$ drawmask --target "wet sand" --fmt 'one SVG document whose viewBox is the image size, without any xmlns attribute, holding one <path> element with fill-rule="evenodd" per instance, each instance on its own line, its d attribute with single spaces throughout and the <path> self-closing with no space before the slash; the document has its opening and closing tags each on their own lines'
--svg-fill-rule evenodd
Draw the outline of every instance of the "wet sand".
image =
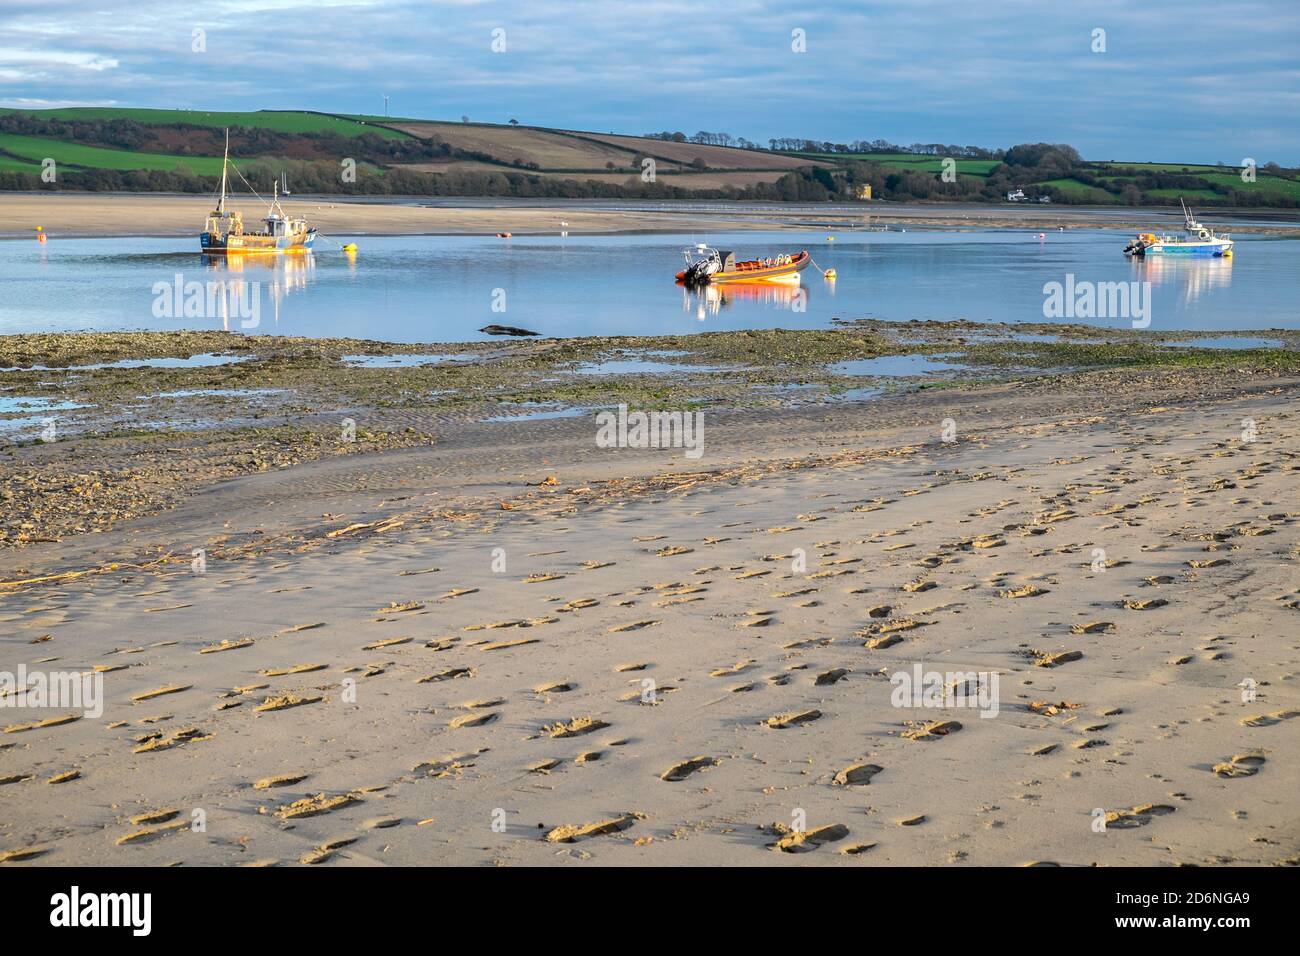
<svg viewBox="0 0 1300 956">
<path fill-rule="evenodd" d="M 599 449 L 591 418 L 460 424 L 438 430 L 436 443 L 327 458 L 202 485 L 168 511 L 0 554 L 2 579 L 64 574 L 40 584 L 0 586 L 5 666 L 104 670 L 104 716 L 24 727 L 75 712 L 0 710 L 0 861 L 40 864 L 752 864 L 1197 865 L 1300 863 L 1297 667 L 1300 377 L 1274 371 L 1123 369 L 1074 376 L 899 393 L 872 403 L 709 411 L 701 461 L 674 450 Z M 967 709 L 893 706 L 890 677 L 919 663 L 927 670 L 999 675 L 998 716 Z M 204 574 L 190 567 L 192 549 L 206 549 Z"/>
<path fill-rule="evenodd" d="M 695 203 L 638 201 L 634 200 L 546 202 L 476 199 L 397 199 L 353 200 L 335 196 L 302 196 L 285 201 L 286 210 L 306 217 L 326 236 L 442 234 L 557 234 L 563 229 L 574 235 L 651 232 L 716 232 L 755 229 L 857 229 L 873 227 L 1022 228 L 1049 230 L 1104 226 L 1129 231 L 1159 227 L 1177 228 L 1183 223 L 1177 210 L 1033 205 L 885 203 L 839 204 L 736 204 L 714 201 Z M 201 227 L 208 200 L 200 195 L 53 193 L 0 193 L 0 238 L 32 237 L 38 224 L 53 236 L 194 236 Z M 1214 222 L 1231 224 L 1237 233 L 1292 233 L 1300 216 L 1295 210 L 1218 210 Z M 249 218 L 262 207 L 250 197 L 240 196 L 234 202 Z"/>
</svg>

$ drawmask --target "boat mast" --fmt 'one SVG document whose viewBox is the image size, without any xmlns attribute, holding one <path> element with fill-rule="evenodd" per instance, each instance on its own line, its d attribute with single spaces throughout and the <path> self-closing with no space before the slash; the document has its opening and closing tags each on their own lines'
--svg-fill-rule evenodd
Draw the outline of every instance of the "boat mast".
<svg viewBox="0 0 1300 956">
<path fill-rule="evenodd" d="M 221 194 L 218 209 L 219 213 L 224 214 L 225 210 L 225 201 L 227 189 L 227 169 L 229 145 L 229 131 L 227 127 L 225 131 L 225 148 L 223 156 L 223 167 L 221 185 Z"/>
</svg>

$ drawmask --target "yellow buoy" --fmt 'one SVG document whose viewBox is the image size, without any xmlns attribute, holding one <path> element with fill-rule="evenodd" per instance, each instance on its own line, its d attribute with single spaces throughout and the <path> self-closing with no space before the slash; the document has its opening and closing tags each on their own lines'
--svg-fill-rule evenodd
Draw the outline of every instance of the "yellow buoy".
<svg viewBox="0 0 1300 956">
<path fill-rule="evenodd" d="M 829 269 L 824 271 L 824 278 L 828 280 L 834 280 L 838 277 L 835 269 Z"/>
<path fill-rule="evenodd" d="M 1233 251 L 1230 249 L 1225 251 L 1223 254 L 1223 258 L 1233 258 Z"/>
<path fill-rule="evenodd" d="M 828 236 L 827 239 L 828 242 L 833 242 L 835 238 L 834 236 Z"/>
<path fill-rule="evenodd" d="M 357 251 L 357 247 L 355 243 L 348 243 L 343 246 L 342 249 L 345 252 L 354 253 Z"/>
</svg>

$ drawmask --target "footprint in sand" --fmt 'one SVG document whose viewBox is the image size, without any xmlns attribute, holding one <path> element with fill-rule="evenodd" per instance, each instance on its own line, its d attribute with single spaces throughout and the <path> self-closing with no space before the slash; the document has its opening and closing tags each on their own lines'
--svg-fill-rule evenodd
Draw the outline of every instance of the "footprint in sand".
<svg viewBox="0 0 1300 956">
<path fill-rule="evenodd" d="M 789 712 L 771 717 L 762 722 L 766 727 L 778 729 L 785 729 L 818 720 L 823 716 L 821 712 L 815 709 L 805 711 Z"/>
<path fill-rule="evenodd" d="M 1161 816 L 1175 812 L 1175 807 L 1167 805 L 1151 804 L 1142 804 L 1132 808 L 1108 812 L 1105 816 L 1105 822 L 1109 828 L 1122 829 L 1131 829 L 1147 825 L 1157 816 Z"/>
<path fill-rule="evenodd" d="M 884 769 L 876 764 L 865 763 L 852 765 L 838 772 L 833 779 L 833 784 L 841 786 L 864 786 L 869 785 L 873 777 Z"/>
<path fill-rule="evenodd" d="M 588 716 L 571 719 L 568 723 L 560 722 L 550 725 L 544 725 L 542 729 L 544 733 L 553 738 L 567 738 L 583 735 L 612 725 L 600 719 Z"/>
<path fill-rule="evenodd" d="M 1032 652 L 1035 666 L 1047 668 L 1053 668 L 1069 662 L 1080 660 L 1083 656 L 1081 651 L 1067 651 L 1055 653 L 1034 650 Z"/>
<path fill-rule="evenodd" d="M 344 794 L 330 797 L 322 792 L 314 796 L 298 800 L 270 811 L 273 815 L 282 819 L 295 819 L 321 815 L 361 802 L 360 798 L 352 794 Z M 268 812 L 263 808 L 259 812 Z"/>
<path fill-rule="evenodd" d="M 533 688 L 533 692 L 537 694 L 564 693 L 573 691 L 577 685 L 572 682 L 564 681 L 566 682 L 558 682 L 542 684 L 538 685 Z"/>
<path fill-rule="evenodd" d="M 900 735 L 906 739 L 926 741 L 937 740 L 961 730 L 963 726 L 960 722 L 935 720 L 922 722 L 910 721 L 905 723 L 910 728 Z"/>
<path fill-rule="evenodd" d="M 552 843 L 573 843 L 583 839 L 625 831 L 634 825 L 637 820 L 645 819 L 645 813 L 631 812 L 619 817 L 598 822 L 578 825 L 563 825 L 553 828 L 545 834 L 544 839 Z"/>
<path fill-rule="evenodd" d="M 1282 721 L 1300 717 L 1300 711 L 1294 710 L 1280 710 L 1266 715 L 1261 715 L 1242 718 L 1239 722 L 1242 726 L 1257 727 L 1271 726 Z"/>
<path fill-rule="evenodd" d="M 439 671 L 435 674 L 430 674 L 416 680 L 416 684 L 432 684 L 447 680 L 454 680 L 460 678 L 471 678 L 479 672 L 471 667 L 447 667 L 447 670 Z"/>
<path fill-rule="evenodd" d="M 143 692 L 132 696 L 132 703 L 139 703 L 159 697 L 182 692 L 191 689 L 193 685 L 170 685 Z"/>
<path fill-rule="evenodd" d="M 773 824 L 768 828 L 770 832 L 780 834 L 780 839 L 768 847 L 781 852 L 794 853 L 810 852 L 825 844 L 838 841 L 847 836 L 849 832 L 848 828 L 841 824 L 833 824 L 811 830 L 791 830 L 781 824 Z"/>
<path fill-rule="evenodd" d="M 1159 608 L 1168 605 L 1168 600 L 1161 598 L 1153 598 L 1155 599 L 1137 600 L 1132 599 L 1124 600 L 1120 605 L 1121 607 L 1132 610 L 1147 610 Z"/>
<path fill-rule="evenodd" d="M 540 643 L 539 639 L 535 638 L 520 638 L 515 640 L 490 642 L 478 645 L 478 649 L 484 651 L 492 651 L 509 649 L 521 646 Z"/>
<path fill-rule="evenodd" d="M 134 753 L 140 754 L 173 749 L 195 742 L 210 740 L 215 735 L 207 734 L 197 727 L 191 727 L 179 730 L 167 736 L 160 733 L 149 734 L 135 740 L 138 746 L 132 749 Z"/>
<path fill-rule="evenodd" d="M 862 843 L 855 844 L 845 847 L 840 850 L 841 854 L 850 855 L 859 855 L 867 852 L 876 847 L 877 843 Z"/>
<path fill-rule="evenodd" d="M 266 698 L 261 704 L 254 708 L 255 712 L 273 712 L 311 704 L 322 701 L 324 696 L 305 697 L 301 696 L 291 693 Z"/>
<path fill-rule="evenodd" d="M 409 637 L 395 637 L 374 642 L 363 646 L 362 649 L 369 651 L 377 650 L 392 646 L 395 646 L 410 643 L 413 639 Z"/>
<path fill-rule="evenodd" d="M 0 863 L 11 862 L 17 862 L 35 858 L 49 852 L 49 848 L 43 847 L 23 847 L 1 852 L 0 853 Z"/>
<path fill-rule="evenodd" d="M 200 649 L 197 653 L 204 654 L 217 653 L 232 650 L 246 648 L 251 646 L 256 642 L 251 638 L 245 638 L 233 641 L 225 639 L 216 644 L 206 646 Z"/>
<path fill-rule="evenodd" d="M 273 677 L 286 676 L 299 674 L 313 672 L 325 669 L 328 666 L 324 664 L 302 664 L 281 668 L 258 670 L 260 676 Z"/>
<path fill-rule="evenodd" d="M 487 712 L 485 713 L 471 713 L 462 715 L 452 719 L 447 726 L 453 729 L 482 726 L 495 720 L 499 715 L 495 712 Z"/>
<path fill-rule="evenodd" d="M 1229 778 L 1245 777 L 1255 775 L 1267 761 L 1261 753 L 1254 753 L 1234 755 L 1227 761 L 1215 764 L 1211 771 L 1220 777 Z"/>
<path fill-rule="evenodd" d="M 648 627 L 655 626 L 662 622 L 658 620 L 642 620 L 609 628 L 608 633 L 622 633 L 642 629 Z"/>
<path fill-rule="evenodd" d="M 728 667 L 718 668 L 711 671 L 709 677 L 716 678 L 731 676 L 741 673 L 756 666 L 756 661 L 752 660 L 741 661 Z"/>
<path fill-rule="evenodd" d="M 719 765 L 722 761 L 716 757 L 702 756 L 697 756 L 676 765 L 661 774 L 660 779 L 669 782 L 675 782 L 683 780 L 698 771 Z"/>
<path fill-rule="evenodd" d="M 822 686 L 833 685 L 846 676 L 850 671 L 845 668 L 835 668 L 818 675 L 815 679 L 815 686 Z"/>
<path fill-rule="evenodd" d="M 290 773 L 263 778 L 256 781 L 252 784 L 254 789 L 264 790 L 293 785 L 306 779 L 310 775 L 306 773 Z"/>
<path fill-rule="evenodd" d="M 1032 583 L 1028 583 L 1019 588 L 1003 590 L 999 592 L 999 597 L 1010 599 L 1015 599 L 1041 596 L 1051 592 L 1047 589 L 1041 588 Z"/>
</svg>

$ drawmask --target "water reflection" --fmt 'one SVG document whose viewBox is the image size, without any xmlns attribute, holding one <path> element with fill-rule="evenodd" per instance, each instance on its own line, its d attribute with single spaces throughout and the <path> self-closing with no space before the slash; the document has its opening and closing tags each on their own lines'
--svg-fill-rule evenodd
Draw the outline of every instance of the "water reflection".
<svg viewBox="0 0 1300 956">
<path fill-rule="evenodd" d="M 764 284 L 713 284 L 695 288 L 682 286 L 682 310 L 688 314 L 694 313 L 700 322 L 740 303 L 751 305 L 762 305 L 780 311 L 804 312 L 811 297 L 808 286 L 776 283 Z M 834 282 L 828 282 L 827 286 L 834 295 Z"/>
<path fill-rule="evenodd" d="M 220 296 L 222 327 L 226 332 L 231 330 L 231 304 L 235 305 L 235 319 L 244 314 L 240 307 L 260 297 L 264 289 L 272 306 L 272 326 L 279 327 L 281 303 L 294 292 L 304 292 L 315 277 L 316 264 L 312 252 L 301 254 L 266 256 L 200 256 L 204 271 L 212 274 L 211 280 L 223 283 L 224 295 Z M 245 329 L 253 327 L 242 321 L 236 324 Z"/>
<path fill-rule="evenodd" d="M 1184 304 L 1189 305 L 1196 302 L 1204 293 L 1231 286 L 1233 258 L 1181 258 L 1166 256 L 1149 256 L 1142 258 L 1134 258 L 1133 262 L 1136 281 L 1151 281 L 1153 288 L 1168 286 L 1177 289 Z"/>
</svg>

